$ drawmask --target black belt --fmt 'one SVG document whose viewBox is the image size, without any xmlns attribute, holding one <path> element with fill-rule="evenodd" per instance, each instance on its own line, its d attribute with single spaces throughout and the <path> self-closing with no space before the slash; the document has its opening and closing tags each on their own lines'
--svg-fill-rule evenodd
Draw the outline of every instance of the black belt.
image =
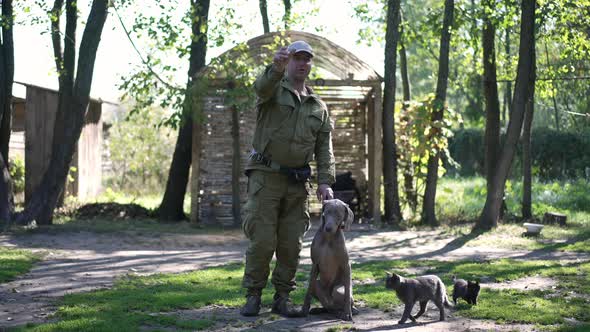
<svg viewBox="0 0 590 332">
<path fill-rule="evenodd" d="M 296 182 L 304 182 L 308 180 L 311 176 L 311 169 L 308 163 L 301 167 L 295 168 L 282 166 L 279 164 L 266 157 L 262 154 L 257 152 L 250 153 L 249 159 L 255 162 L 266 166 L 272 169 L 288 175 L 290 179 Z"/>
</svg>

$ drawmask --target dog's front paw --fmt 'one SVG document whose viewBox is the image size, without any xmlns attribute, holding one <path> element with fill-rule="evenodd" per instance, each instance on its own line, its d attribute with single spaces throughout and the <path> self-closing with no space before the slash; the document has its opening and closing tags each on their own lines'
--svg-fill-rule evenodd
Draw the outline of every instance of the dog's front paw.
<svg viewBox="0 0 590 332">
<path fill-rule="evenodd" d="M 399 319 L 398 324 L 403 324 L 407 321 L 405 320 L 400 320 Z"/>
</svg>

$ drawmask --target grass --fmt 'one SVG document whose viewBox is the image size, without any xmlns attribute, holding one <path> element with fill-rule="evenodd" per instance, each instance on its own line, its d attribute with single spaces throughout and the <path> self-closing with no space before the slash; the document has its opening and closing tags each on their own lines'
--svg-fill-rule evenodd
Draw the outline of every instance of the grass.
<svg viewBox="0 0 590 332">
<path fill-rule="evenodd" d="M 112 289 L 66 295 L 63 299 L 56 316 L 56 322 L 36 326 L 32 325 L 22 328 L 28 331 L 111 331 L 153 329 L 195 330 L 212 327 L 221 318 L 212 316 L 195 319 L 182 318 L 178 311 L 201 308 L 208 305 L 239 307 L 244 303 L 244 293 L 240 286 L 243 273 L 243 264 L 231 264 L 188 273 L 146 276 L 127 276 L 118 280 Z M 479 305 L 475 306 L 464 304 L 458 306 L 456 313 L 462 316 L 481 319 L 490 319 L 504 323 L 514 322 L 536 324 L 547 327 L 567 327 L 564 318 L 571 317 L 583 322 L 590 322 L 590 306 L 587 299 L 578 295 L 590 296 L 590 263 L 561 264 L 553 261 L 535 261 L 531 262 L 508 260 L 481 262 L 402 261 L 364 262 L 353 266 L 353 280 L 365 282 L 354 286 L 355 300 L 367 306 L 387 311 L 401 304 L 392 291 L 384 289 L 384 270 L 395 270 L 407 276 L 403 269 L 411 267 L 424 267 L 427 273 L 434 273 L 442 277 L 450 293 L 451 274 L 470 279 L 486 277 L 497 281 L 512 280 L 526 276 L 537 275 L 558 279 L 558 286 L 555 290 L 532 291 L 481 289 Z M 296 276 L 300 287 L 291 294 L 295 303 L 302 303 L 310 266 L 304 266 Z M 270 284 L 263 294 L 263 303 L 268 306 L 272 300 L 273 290 Z M 233 324 L 244 324 L 238 321 Z"/>
<path fill-rule="evenodd" d="M 565 213 L 568 217 L 568 223 L 576 225 L 590 225 L 590 184 L 582 179 L 573 181 L 560 181 L 546 183 L 540 182 L 534 182 L 532 186 L 532 208 L 534 217 L 541 218 L 545 212 L 551 211 Z M 480 177 L 464 178 L 445 178 L 440 179 L 437 191 L 436 208 L 437 215 L 440 220 L 448 224 L 454 224 L 466 221 L 473 221 L 477 219 L 483 208 L 486 197 L 486 184 L 485 179 Z M 514 181 L 508 180 L 506 186 L 505 195 L 509 219 L 513 219 L 521 214 L 522 185 L 520 181 Z"/>
<path fill-rule="evenodd" d="M 567 251 L 590 252 L 590 194 L 590 184 L 582 180 L 573 181 L 544 183 L 535 182 L 532 188 L 533 216 L 540 220 L 545 212 L 553 211 L 566 214 L 568 218 L 567 227 L 561 227 L 547 224 L 539 237 L 523 237 L 524 230 L 517 216 L 520 215 L 522 188 L 520 183 L 508 182 L 506 191 L 507 213 L 507 221 L 500 223 L 496 229 L 481 234 L 468 242 L 469 246 L 492 246 L 510 249 L 536 250 L 541 249 Z M 464 178 L 460 179 L 442 178 L 440 184 L 437 194 L 437 215 L 446 227 L 446 232 L 458 235 L 465 235 L 470 233 L 474 222 L 479 216 L 485 202 L 486 187 L 484 178 Z"/>
<path fill-rule="evenodd" d="M 457 307 L 457 314 L 475 319 L 490 319 L 500 323 L 522 323 L 544 325 L 566 325 L 564 318 L 570 317 L 583 322 L 590 322 L 590 305 L 588 299 L 590 295 L 590 263 L 575 263 L 563 265 L 557 262 L 547 261 L 530 261 L 500 260 L 489 262 L 450 262 L 428 261 L 395 261 L 363 263 L 353 266 L 355 281 L 375 278 L 376 282 L 355 287 L 355 298 L 362 301 L 368 306 L 387 311 L 401 304 L 392 292 L 384 289 L 384 270 L 393 270 L 406 276 L 404 269 L 410 267 L 427 267 L 425 274 L 438 274 L 447 286 L 447 291 L 451 293 L 451 275 L 469 279 L 479 279 L 484 278 L 499 281 L 515 280 L 523 277 L 536 275 L 558 279 L 558 287 L 554 290 L 532 291 L 510 290 L 494 290 L 487 288 L 482 288 L 477 306 L 472 306 L 462 302 Z"/>
<path fill-rule="evenodd" d="M 0 247 L 0 283 L 2 283 L 13 280 L 18 276 L 27 273 L 32 267 L 34 263 L 41 259 L 39 256 L 30 252 L 30 251 Z"/>
</svg>

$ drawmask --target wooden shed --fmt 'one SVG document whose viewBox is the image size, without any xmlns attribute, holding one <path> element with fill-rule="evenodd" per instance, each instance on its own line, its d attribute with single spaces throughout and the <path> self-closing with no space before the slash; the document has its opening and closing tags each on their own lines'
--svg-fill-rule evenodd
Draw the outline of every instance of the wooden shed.
<svg viewBox="0 0 590 332">
<path fill-rule="evenodd" d="M 10 146 L 15 149 L 14 155 L 24 154 L 25 168 L 25 201 L 29 199 L 35 188 L 40 182 L 49 163 L 52 147 L 54 126 L 58 103 L 58 91 L 27 84 L 23 84 L 26 90 L 24 98 L 13 98 L 14 112 Z M 102 125 L 101 116 L 102 102 L 92 98 L 89 103 L 84 126 L 70 167 L 70 175 L 65 187 L 67 194 L 75 196 L 82 200 L 96 196 L 101 191 L 102 171 L 101 155 L 102 151 Z M 24 153 L 16 151 L 24 144 Z"/>
<path fill-rule="evenodd" d="M 288 41 L 304 40 L 310 44 L 314 50 L 313 78 L 307 82 L 326 103 L 335 125 L 333 140 L 337 174 L 350 171 L 357 182 L 364 205 L 364 213 L 375 220 L 380 218 L 380 193 L 382 169 L 381 88 L 382 78 L 363 61 L 342 47 L 322 37 L 306 32 L 289 31 L 265 34 L 247 41 L 248 56 L 261 73 L 265 66 L 271 63 L 275 50 L 270 47 L 279 37 Z M 233 156 L 232 141 L 232 108 L 224 102 L 224 94 L 219 92 L 219 87 L 232 86 L 227 84 L 217 84 L 204 99 L 204 123 L 196 125 L 193 138 L 191 189 L 191 220 L 205 223 L 230 224 L 234 221 L 232 215 L 232 181 L 238 177 L 232 175 Z M 240 201 L 245 203 L 247 179 L 242 170 L 251 151 L 251 143 L 255 127 L 256 112 L 253 104 L 252 111 L 239 113 L 240 175 L 238 179 L 240 186 Z M 320 207 L 316 199 L 312 197 L 312 212 L 318 212 Z M 231 57 L 242 51 L 233 49 L 222 55 Z"/>
</svg>

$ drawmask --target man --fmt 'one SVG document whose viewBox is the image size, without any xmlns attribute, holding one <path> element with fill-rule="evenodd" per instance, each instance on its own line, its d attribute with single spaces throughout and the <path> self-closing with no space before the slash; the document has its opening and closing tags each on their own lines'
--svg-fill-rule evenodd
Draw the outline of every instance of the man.
<svg viewBox="0 0 590 332">
<path fill-rule="evenodd" d="M 326 105 L 304 84 L 312 68 L 313 50 L 305 41 L 297 41 L 287 47 L 280 48 L 274 56 L 273 62 L 256 81 L 254 86 L 257 94 L 257 123 L 252 145 L 253 150 L 246 168 L 248 179 L 248 200 L 244 208 L 242 227 L 250 243 L 246 253 L 246 264 L 242 286 L 247 289 L 246 303 L 239 312 L 245 316 L 257 316 L 260 310 L 262 290 L 266 285 L 270 271 L 269 263 L 276 252 L 276 263 L 271 280 L 276 290 L 271 311 L 288 317 L 298 316 L 299 311 L 294 308 L 288 294 L 295 289 L 295 274 L 298 266 L 303 236 L 310 224 L 308 195 L 311 191 L 309 163 L 316 157 L 318 188 L 316 193 L 319 200 L 332 199 L 333 195 L 330 185 L 335 182 L 335 171 L 331 137 L 332 125 Z"/>
</svg>

